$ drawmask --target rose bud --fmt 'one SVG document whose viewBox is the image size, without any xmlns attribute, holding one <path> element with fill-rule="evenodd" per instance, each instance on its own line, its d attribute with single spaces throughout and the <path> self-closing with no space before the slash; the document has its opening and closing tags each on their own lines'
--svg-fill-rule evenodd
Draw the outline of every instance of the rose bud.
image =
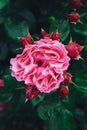
<svg viewBox="0 0 87 130">
<path fill-rule="evenodd" d="M 34 42 L 33 38 L 30 36 L 25 36 L 19 39 L 19 41 L 20 41 L 22 46 L 24 47 L 29 44 L 33 44 Z"/>
<path fill-rule="evenodd" d="M 27 99 L 31 99 L 37 97 L 40 93 L 36 87 L 36 86 L 31 85 L 27 85 L 25 89 L 26 97 Z"/>
<path fill-rule="evenodd" d="M 62 83 L 64 85 L 69 85 L 71 81 L 72 75 L 69 73 L 65 71 L 63 74 L 64 79 Z"/>
<path fill-rule="evenodd" d="M 51 36 L 49 37 L 53 40 L 60 40 L 61 35 L 57 32 L 52 32 Z"/>
<path fill-rule="evenodd" d="M 81 3 L 81 0 L 70 0 L 70 4 L 74 9 L 75 7 L 75 9 L 79 7 Z"/>
<path fill-rule="evenodd" d="M 66 44 L 66 49 L 68 52 L 68 56 L 72 58 L 77 59 L 81 58 L 80 55 L 81 50 L 82 52 L 83 46 L 79 45 L 79 44 L 74 42 L 70 42 L 67 46 Z"/>
<path fill-rule="evenodd" d="M 68 95 L 69 93 L 68 87 L 64 86 L 58 91 L 58 96 L 60 97 L 64 97 Z"/>
<path fill-rule="evenodd" d="M 76 22 L 80 21 L 80 15 L 76 12 L 72 12 L 72 13 L 68 15 L 68 19 L 70 23 L 78 23 Z"/>
<path fill-rule="evenodd" d="M 50 34 L 48 33 L 43 29 L 41 29 L 41 38 L 50 38 Z"/>
<path fill-rule="evenodd" d="M 0 87 L 3 87 L 4 85 L 4 83 L 2 79 L 0 79 Z"/>
</svg>

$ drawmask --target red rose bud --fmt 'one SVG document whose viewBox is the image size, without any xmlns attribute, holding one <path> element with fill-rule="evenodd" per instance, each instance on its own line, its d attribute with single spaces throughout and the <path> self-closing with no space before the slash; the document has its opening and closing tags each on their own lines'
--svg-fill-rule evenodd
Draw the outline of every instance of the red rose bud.
<svg viewBox="0 0 87 130">
<path fill-rule="evenodd" d="M 75 9 L 79 7 L 81 3 L 81 0 L 70 0 L 70 4 L 74 9 L 75 7 Z"/>
<path fill-rule="evenodd" d="M 80 15 L 76 12 L 72 12 L 72 13 L 68 15 L 68 19 L 70 23 L 78 23 L 76 22 L 80 21 Z"/>
<path fill-rule="evenodd" d="M 25 89 L 26 94 L 26 98 L 29 99 L 31 99 L 37 97 L 40 93 L 36 87 L 36 86 L 31 85 L 27 85 Z"/>
<path fill-rule="evenodd" d="M 2 79 L 0 79 L 0 87 L 3 87 L 4 85 L 4 83 Z"/>
<path fill-rule="evenodd" d="M 58 91 L 58 96 L 60 97 L 64 97 L 68 95 L 69 93 L 68 87 L 64 86 Z"/>
<path fill-rule="evenodd" d="M 19 39 L 23 47 L 24 47 L 29 44 L 33 44 L 34 42 L 32 37 L 30 36 L 25 36 Z"/>
<path fill-rule="evenodd" d="M 72 75 L 69 73 L 65 71 L 63 74 L 64 78 L 64 79 L 62 83 L 64 85 L 69 85 L 71 81 Z"/>
<path fill-rule="evenodd" d="M 52 40 L 60 40 L 61 36 L 58 32 L 52 32 L 51 37 Z"/>
<path fill-rule="evenodd" d="M 50 38 L 50 34 L 45 31 L 42 29 L 41 30 L 41 38 Z"/>
<path fill-rule="evenodd" d="M 78 44 L 79 43 L 72 42 L 70 43 L 67 45 L 66 44 L 66 49 L 68 52 L 68 56 L 72 58 L 77 59 L 79 56 L 80 58 L 80 52 L 81 52 L 83 48 L 84 47 Z"/>
</svg>

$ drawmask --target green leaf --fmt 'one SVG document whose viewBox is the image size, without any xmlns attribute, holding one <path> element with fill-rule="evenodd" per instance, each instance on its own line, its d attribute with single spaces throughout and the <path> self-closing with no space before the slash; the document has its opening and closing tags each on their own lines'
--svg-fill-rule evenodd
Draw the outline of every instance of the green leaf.
<svg viewBox="0 0 87 130">
<path fill-rule="evenodd" d="M 74 87 L 79 91 L 85 93 L 87 93 L 87 69 L 81 73 L 78 74 L 80 75 L 78 75 L 74 78 L 74 82 L 76 83 L 73 83 L 73 87 Z"/>
<path fill-rule="evenodd" d="M 0 104 L 2 104 L 8 102 L 12 99 L 13 93 L 9 90 L 4 89 L 6 88 L 0 88 Z"/>
<path fill-rule="evenodd" d="M 84 48 L 87 52 L 87 44 L 84 44 Z"/>
<path fill-rule="evenodd" d="M 59 19 L 60 20 L 56 20 L 56 22 L 52 24 L 51 24 L 50 28 L 50 32 L 52 32 L 58 30 L 58 31 L 61 35 L 61 40 L 62 42 L 65 41 L 68 36 L 70 32 L 70 28 L 69 24 L 67 20 Z"/>
<path fill-rule="evenodd" d="M 87 13 L 82 13 L 80 17 L 82 17 L 80 19 L 82 23 L 78 22 L 77 24 L 72 24 L 72 28 L 74 32 L 74 33 L 87 37 Z"/>
<path fill-rule="evenodd" d="M 22 22 L 8 18 L 5 23 L 5 31 L 8 37 L 12 40 L 17 42 L 18 41 L 18 37 L 20 37 L 24 36 L 28 34 L 28 26 L 26 22 L 24 21 L 20 21 Z"/>
<path fill-rule="evenodd" d="M 0 0 L 0 10 L 6 6 L 9 1 L 10 0 Z"/>
<path fill-rule="evenodd" d="M 80 15 L 82 22 L 86 22 L 87 20 L 87 12 L 86 12 L 84 13 L 83 13 Z"/>
<path fill-rule="evenodd" d="M 19 21 L 15 19 L 12 19 L 8 18 L 5 22 L 5 30 L 6 34 L 10 41 L 9 43 L 9 47 L 11 52 L 17 54 L 18 52 L 19 54 L 21 50 L 22 52 L 22 48 L 20 49 L 19 49 L 21 45 L 19 42 L 18 37 L 22 37 L 28 35 L 28 24 L 24 21 Z"/>
<path fill-rule="evenodd" d="M 74 33 L 84 36 L 87 36 L 87 23 L 81 23 L 83 24 L 79 23 L 75 24 L 77 25 L 72 25 L 72 30 L 73 28 Z"/>
<path fill-rule="evenodd" d="M 55 111 L 53 114 L 54 114 L 54 118 L 52 119 L 49 118 L 49 120 L 45 121 L 44 130 L 76 130 L 75 127 L 73 116 L 71 112 L 71 110 L 67 109 L 70 107 L 69 103 L 65 103 L 68 105 L 66 106 L 64 102 L 64 101 L 60 103 L 59 109 L 59 111 L 57 107 Z"/>
<path fill-rule="evenodd" d="M 19 82 L 13 77 L 9 74 L 10 75 L 5 75 L 3 76 L 4 86 L 3 88 L 0 88 L 0 103 L 2 103 L 10 101 L 12 99 L 15 92 L 16 91 L 21 92 L 19 91 L 24 90 L 24 85 L 21 81 L 21 83 Z M 15 97 L 14 96 L 14 98 L 15 98 Z"/>
<path fill-rule="evenodd" d="M 73 118 L 72 113 L 68 110 L 64 108 L 62 108 L 60 112 L 59 118 L 58 121 L 58 130 L 75 130 L 75 128 L 76 130 L 75 125 L 73 121 Z"/>
<path fill-rule="evenodd" d="M 58 98 L 53 98 L 42 102 L 37 109 L 38 115 L 41 119 L 45 120 L 52 119 L 55 117 L 55 114 L 54 114 L 56 110 L 60 109 L 60 104 Z"/>
<path fill-rule="evenodd" d="M 9 74 L 8 75 L 4 75 L 3 78 L 4 84 L 7 89 L 12 89 L 10 90 L 18 89 L 22 89 L 24 86 L 23 82 L 19 82 L 13 77 Z"/>
<path fill-rule="evenodd" d="M 55 118 L 50 120 L 51 119 L 44 121 L 44 130 L 59 130 L 58 127 L 58 117 L 59 117 L 58 113 L 55 113 Z"/>
<path fill-rule="evenodd" d="M 39 96 L 33 99 L 31 99 L 31 102 L 33 106 L 36 106 L 37 105 L 44 100 L 44 96 L 46 96 L 44 94 L 40 94 Z"/>
<path fill-rule="evenodd" d="M 22 17 L 22 19 L 26 20 L 29 26 L 29 30 L 31 30 L 35 28 L 36 23 L 36 19 L 32 12 L 28 11 L 29 10 L 25 10 L 20 13 L 20 14 Z"/>
<path fill-rule="evenodd" d="M 17 91 L 16 91 L 13 96 L 12 100 L 10 102 L 9 107 L 8 105 L 7 110 L 13 113 L 13 114 L 23 108 L 23 107 L 25 103 L 25 97 L 24 92 L 20 91 L 21 92 Z"/>
</svg>

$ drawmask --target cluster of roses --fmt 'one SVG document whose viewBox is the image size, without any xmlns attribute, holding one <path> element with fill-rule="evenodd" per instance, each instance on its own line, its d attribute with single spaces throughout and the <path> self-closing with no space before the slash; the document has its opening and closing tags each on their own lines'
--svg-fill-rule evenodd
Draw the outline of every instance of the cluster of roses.
<svg viewBox="0 0 87 130">
<path fill-rule="evenodd" d="M 70 0 L 70 5 L 74 10 L 74 12 L 73 12 L 68 15 L 68 19 L 70 23 L 72 23 L 77 24 L 75 23 L 80 22 L 80 17 L 79 13 L 76 12 L 76 10 L 81 4 L 81 0 Z"/>
<path fill-rule="evenodd" d="M 68 95 L 69 91 L 68 89 L 68 85 L 72 82 L 72 76 L 67 70 L 69 66 L 69 62 L 71 58 L 75 59 L 79 59 L 80 57 L 80 55 L 79 55 L 83 48 L 82 46 L 77 43 L 73 42 L 68 43 L 70 44 L 64 45 L 60 42 L 59 41 L 61 37 L 61 35 L 57 32 L 53 32 L 50 34 L 43 30 L 42 29 L 40 39 L 36 41 L 30 36 L 32 35 L 30 35 L 20 38 L 20 41 L 24 49 L 23 50 L 22 54 L 18 54 L 15 58 L 11 58 L 10 63 L 11 64 L 10 68 L 12 71 L 12 76 L 16 78 L 19 81 L 24 81 L 25 85 L 26 83 L 25 90 L 26 94 L 26 98 L 29 99 L 37 97 L 40 93 L 44 92 L 45 93 L 49 93 L 49 92 L 57 90 L 58 94 L 59 97 L 63 97 Z"/>
</svg>

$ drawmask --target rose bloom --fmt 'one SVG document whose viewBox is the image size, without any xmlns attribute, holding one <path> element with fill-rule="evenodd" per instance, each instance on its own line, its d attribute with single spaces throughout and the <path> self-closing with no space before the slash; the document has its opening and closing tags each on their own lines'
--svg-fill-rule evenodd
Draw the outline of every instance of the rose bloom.
<svg viewBox="0 0 87 130">
<path fill-rule="evenodd" d="M 19 81 L 24 81 L 26 85 L 29 85 L 36 86 L 39 91 L 42 92 L 47 93 L 52 91 L 58 88 L 59 88 L 60 84 L 63 80 L 64 79 L 63 74 L 64 71 L 67 70 L 67 69 L 69 65 L 69 60 L 70 60 L 68 56 L 67 57 L 67 52 L 64 45 L 56 40 L 53 40 L 48 38 L 46 39 L 40 39 L 39 41 L 35 41 L 33 45 L 30 45 L 30 44 L 25 47 L 22 53 L 23 54 L 18 54 L 16 57 L 11 59 L 10 62 L 11 65 L 10 68 L 12 71 L 12 76 L 13 76 Z"/>
</svg>

